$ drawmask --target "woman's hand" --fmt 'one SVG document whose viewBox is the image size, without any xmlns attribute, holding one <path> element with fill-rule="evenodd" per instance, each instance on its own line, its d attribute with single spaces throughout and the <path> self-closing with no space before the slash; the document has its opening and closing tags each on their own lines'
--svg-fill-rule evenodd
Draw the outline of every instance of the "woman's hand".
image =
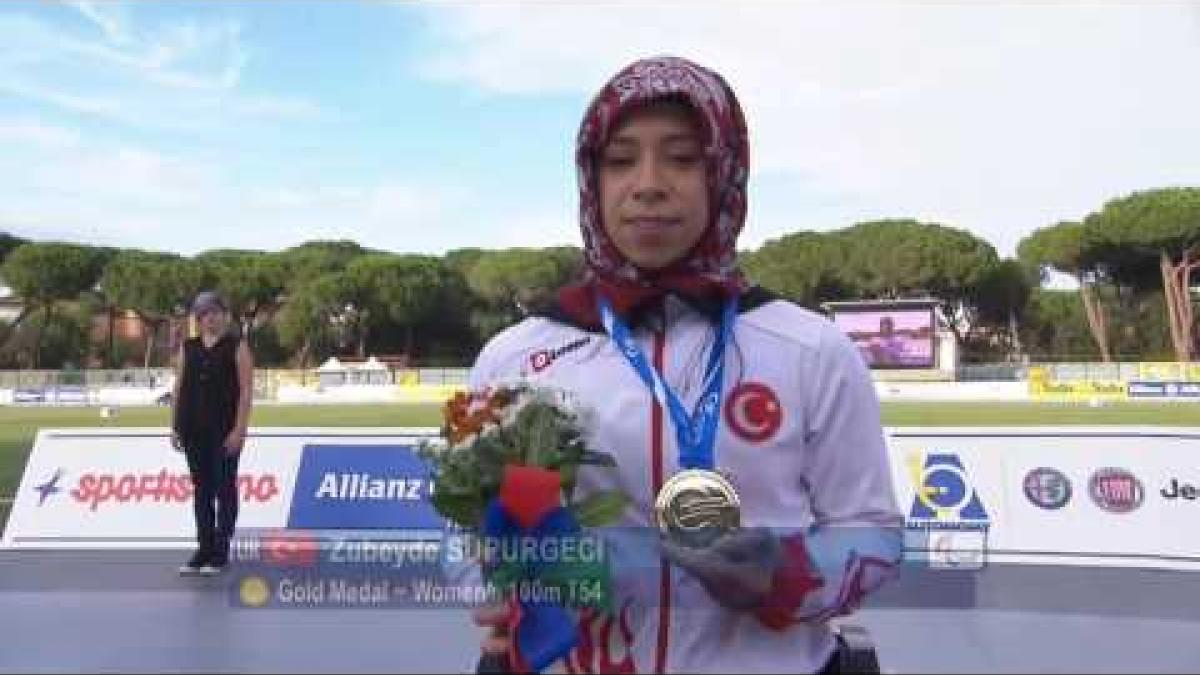
<svg viewBox="0 0 1200 675">
<path fill-rule="evenodd" d="M 499 656 L 507 657 L 510 651 L 512 641 L 508 628 L 513 608 L 507 604 L 490 604 L 474 609 L 473 614 L 474 623 L 478 626 L 491 629 L 481 643 L 482 655 L 494 657 Z"/>
<path fill-rule="evenodd" d="M 246 431 L 236 428 L 229 433 L 224 442 L 223 447 L 227 455 L 233 455 L 239 453 L 243 448 L 245 441 Z"/>
<path fill-rule="evenodd" d="M 695 577 L 715 600 L 727 608 L 738 610 L 753 610 L 764 605 L 771 591 L 775 572 L 783 560 L 783 548 L 777 536 L 765 528 L 744 528 L 723 535 L 706 548 L 692 548 L 663 539 L 662 546 L 666 558 Z"/>
</svg>

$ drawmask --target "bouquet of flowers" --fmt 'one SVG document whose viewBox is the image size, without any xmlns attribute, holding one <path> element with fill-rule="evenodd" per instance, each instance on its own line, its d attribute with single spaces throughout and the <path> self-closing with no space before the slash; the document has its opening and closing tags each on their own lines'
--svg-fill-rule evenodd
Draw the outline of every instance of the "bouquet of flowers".
<svg viewBox="0 0 1200 675">
<path fill-rule="evenodd" d="M 574 625 L 566 613 L 567 608 L 588 609 L 605 614 L 611 611 L 609 577 L 601 547 L 585 546 L 584 529 L 612 524 L 619 519 L 629 499 L 619 490 L 595 491 L 579 499 L 575 489 L 579 469 L 584 466 L 616 467 L 612 456 L 589 449 L 584 438 L 588 415 L 568 392 L 521 382 L 496 386 L 480 392 L 460 392 L 446 403 L 440 442 L 425 445 L 420 452 L 432 467 L 433 490 L 432 503 L 438 512 L 466 532 L 480 538 L 481 566 L 491 588 L 518 605 L 511 662 L 539 671 L 571 650 L 576 640 Z"/>
</svg>

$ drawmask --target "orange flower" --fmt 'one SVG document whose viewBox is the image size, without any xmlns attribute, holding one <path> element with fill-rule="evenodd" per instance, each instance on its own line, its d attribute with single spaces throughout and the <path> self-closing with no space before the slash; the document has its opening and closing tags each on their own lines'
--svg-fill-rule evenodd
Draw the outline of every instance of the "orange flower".
<svg viewBox="0 0 1200 675">
<path fill-rule="evenodd" d="M 444 421 L 449 425 L 453 425 L 465 416 L 470 400 L 469 394 L 460 391 L 455 393 L 444 405 L 443 413 Z"/>
<path fill-rule="evenodd" d="M 515 397 L 511 390 L 501 388 L 491 393 L 488 402 L 489 407 L 499 412 L 512 403 Z"/>
<path fill-rule="evenodd" d="M 456 445 L 473 435 L 481 432 L 487 424 L 500 424 L 504 410 L 513 400 L 513 393 L 505 389 L 477 393 L 457 392 L 445 404 L 443 410 L 444 423 L 443 428 L 443 435 L 451 445 Z"/>
</svg>

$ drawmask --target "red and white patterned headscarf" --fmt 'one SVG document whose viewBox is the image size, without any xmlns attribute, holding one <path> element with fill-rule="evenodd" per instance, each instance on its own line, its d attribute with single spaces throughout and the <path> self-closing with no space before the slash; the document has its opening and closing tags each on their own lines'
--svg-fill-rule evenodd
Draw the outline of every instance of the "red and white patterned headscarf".
<svg viewBox="0 0 1200 675">
<path fill-rule="evenodd" d="M 584 243 L 585 283 L 560 291 L 560 306 L 585 323 L 595 324 L 593 293 L 598 290 L 610 298 L 619 313 L 673 291 L 687 297 L 729 296 L 745 291 L 746 283 L 736 264 L 736 241 L 744 225 L 747 207 L 747 181 L 749 161 L 748 133 L 742 110 L 731 88 L 719 74 L 679 57 L 656 57 L 637 61 L 623 69 L 597 93 L 585 114 L 577 139 L 576 157 L 580 195 L 580 224 Z M 613 131 L 630 109 L 663 99 L 678 100 L 694 108 L 702 127 L 708 187 L 710 221 L 700 240 L 684 258 L 668 268 L 651 273 L 636 267 L 621 254 L 606 234 L 602 223 L 596 161 Z"/>
</svg>

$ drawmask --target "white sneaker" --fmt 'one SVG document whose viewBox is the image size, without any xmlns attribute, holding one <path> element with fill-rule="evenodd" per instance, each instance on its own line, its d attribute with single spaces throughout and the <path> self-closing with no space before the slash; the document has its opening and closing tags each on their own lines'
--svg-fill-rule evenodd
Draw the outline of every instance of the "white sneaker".
<svg viewBox="0 0 1200 675">
<path fill-rule="evenodd" d="M 189 560 L 178 568 L 178 571 L 181 576 L 195 576 L 204 574 L 203 570 L 209 565 L 205 556 L 198 551 L 196 551 Z"/>
<path fill-rule="evenodd" d="M 206 563 L 199 568 L 197 572 L 200 576 L 217 576 L 222 572 L 222 568 L 210 563 Z"/>
<path fill-rule="evenodd" d="M 219 554 L 215 554 L 204 561 L 203 565 L 199 569 L 199 573 L 204 576 L 215 576 L 220 574 L 226 567 L 226 563 Z"/>
</svg>

